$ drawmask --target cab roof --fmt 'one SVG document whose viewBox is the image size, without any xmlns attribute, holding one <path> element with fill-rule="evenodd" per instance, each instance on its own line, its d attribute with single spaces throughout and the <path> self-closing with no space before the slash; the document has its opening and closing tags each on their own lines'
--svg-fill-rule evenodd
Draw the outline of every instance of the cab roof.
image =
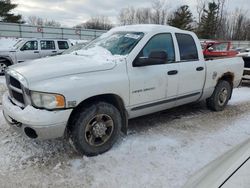
<svg viewBox="0 0 250 188">
<path fill-rule="evenodd" d="M 132 25 L 116 27 L 116 28 L 109 30 L 113 32 L 125 31 L 129 31 L 144 32 L 152 32 L 157 30 L 158 31 L 166 31 L 166 30 L 170 32 L 179 32 L 183 30 L 170 26 L 166 25 L 147 24 L 142 24 L 138 25 Z"/>
</svg>

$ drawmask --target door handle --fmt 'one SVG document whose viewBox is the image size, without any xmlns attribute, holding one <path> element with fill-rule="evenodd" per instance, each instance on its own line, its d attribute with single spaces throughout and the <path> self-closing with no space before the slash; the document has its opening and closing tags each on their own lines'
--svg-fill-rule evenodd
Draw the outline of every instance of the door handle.
<svg viewBox="0 0 250 188">
<path fill-rule="evenodd" d="M 203 71 L 204 69 L 204 67 L 198 67 L 197 66 L 196 71 Z"/>
<path fill-rule="evenodd" d="M 57 51 L 52 51 L 52 53 L 57 53 Z"/>
<path fill-rule="evenodd" d="M 168 75 L 174 75 L 178 74 L 178 71 L 176 70 L 170 70 L 172 71 L 168 71 Z"/>
<path fill-rule="evenodd" d="M 39 53 L 39 51 L 34 51 L 34 53 Z"/>
</svg>

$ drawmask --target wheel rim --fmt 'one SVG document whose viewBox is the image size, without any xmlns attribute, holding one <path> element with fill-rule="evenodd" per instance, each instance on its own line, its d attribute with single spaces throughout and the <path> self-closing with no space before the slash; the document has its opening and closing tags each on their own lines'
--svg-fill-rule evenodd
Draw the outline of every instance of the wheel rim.
<svg viewBox="0 0 250 188">
<path fill-rule="evenodd" d="M 4 72 L 7 67 L 8 66 L 4 63 L 0 63 L 0 73 L 4 73 Z"/>
<path fill-rule="evenodd" d="M 218 101 L 220 106 L 223 106 L 227 100 L 228 96 L 228 90 L 226 88 L 222 88 L 219 94 L 219 100 Z"/>
<path fill-rule="evenodd" d="M 85 138 L 89 145 L 94 146 L 100 146 L 106 143 L 110 138 L 113 132 L 114 128 L 114 123 L 112 119 L 109 115 L 105 114 L 97 114 L 89 121 L 85 129 Z"/>
</svg>

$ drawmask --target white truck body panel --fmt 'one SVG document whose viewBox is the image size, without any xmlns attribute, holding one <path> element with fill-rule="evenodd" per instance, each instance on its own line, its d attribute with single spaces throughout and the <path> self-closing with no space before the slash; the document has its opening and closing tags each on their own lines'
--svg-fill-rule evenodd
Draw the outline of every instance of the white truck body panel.
<svg viewBox="0 0 250 188">
<path fill-rule="evenodd" d="M 119 27 L 111 30 L 99 38 L 103 38 L 118 32 L 144 32 L 143 37 L 128 55 L 116 56 L 101 54 L 101 49 L 90 53 L 86 52 L 84 56 L 76 53 L 54 57 L 46 58 L 10 67 L 9 70 L 15 72 L 23 78 L 19 81 L 26 85 L 27 89 L 33 91 L 62 94 L 68 102 L 74 101 L 76 107 L 85 100 L 100 95 L 111 94 L 120 98 L 124 105 L 128 119 L 170 108 L 180 105 L 205 99 L 211 96 L 219 79 L 227 73 L 233 76 L 233 86 L 237 87 L 240 83 L 242 77 L 244 64 L 241 58 L 234 58 L 205 61 L 201 49 L 200 42 L 194 33 L 167 26 L 151 25 L 137 25 L 131 26 Z M 175 62 L 158 65 L 139 67 L 134 67 L 133 62 L 144 47 L 153 36 L 164 33 L 170 33 L 173 40 L 175 55 Z M 198 57 L 197 61 L 181 61 L 178 44 L 175 36 L 176 33 L 191 35 L 197 47 Z M 172 75 L 168 75 L 168 71 L 176 70 L 178 74 Z M 201 66 L 201 71 L 195 70 Z M 14 114 L 8 114 L 11 118 Z M 10 113 L 16 113 L 10 110 L 9 110 Z"/>
<path fill-rule="evenodd" d="M 249 187 L 250 180 L 249 179 L 250 172 L 249 171 L 250 161 L 249 156 L 250 158 L 250 140 L 248 140 L 243 143 L 235 147 L 234 148 L 210 163 L 200 170 L 187 181 L 183 188 L 215 188 L 220 187 L 222 188 Z"/>
</svg>

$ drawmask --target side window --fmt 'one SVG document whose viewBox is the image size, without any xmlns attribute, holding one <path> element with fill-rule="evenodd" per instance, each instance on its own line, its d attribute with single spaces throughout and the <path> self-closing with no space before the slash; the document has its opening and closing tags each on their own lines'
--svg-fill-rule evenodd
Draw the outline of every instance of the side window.
<svg viewBox="0 0 250 188">
<path fill-rule="evenodd" d="M 176 36 L 180 52 L 180 60 L 183 61 L 187 61 L 198 60 L 198 53 L 196 45 L 194 40 L 192 36 L 187 34 L 176 34 Z"/>
<path fill-rule="evenodd" d="M 58 46 L 60 50 L 64 50 L 69 48 L 68 42 L 66 41 L 58 41 Z"/>
<path fill-rule="evenodd" d="M 21 49 L 21 51 L 36 50 L 38 50 L 38 42 L 36 41 L 29 41 L 25 43 Z"/>
<path fill-rule="evenodd" d="M 175 55 L 174 46 L 171 34 L 167 33 L 169 34 L 160 34 L 156 35 L 149 40 L 149 41 L 142 50 L 139 55 L 139 57 L 148 57 L 151 52 L 154 51 L 163 51 L 167 52 L 168 56 L 168 62 L 172 62 L 175 61 Z"/>
<path fill-rule="evenodd" d="M 55 49 L 55 45 L 54 41 L 40 41 L 41 46 L 41 50 L 54 50 Z"/>
</svg>

